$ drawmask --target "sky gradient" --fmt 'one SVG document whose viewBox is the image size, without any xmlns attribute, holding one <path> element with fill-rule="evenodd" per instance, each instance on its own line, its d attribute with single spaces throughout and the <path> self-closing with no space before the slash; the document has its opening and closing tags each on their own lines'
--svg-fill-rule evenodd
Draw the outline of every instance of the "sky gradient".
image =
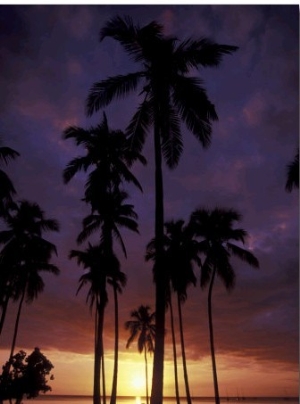
<svg viewBox="0 0 300 404">
<path fill-rule="evenodd" d="M 92 83 L 112 76 L 138 70 L 118 44 L 109 38 L 99 43 L 99 31 L 106 21 L 116 15 L 130 15 L 136 23 L 143 25 L 155 20 L 164 25 L 166 34 L 180 39 L 210 37 L 219 43 L 239 46 L 239 50 L 231 56 L 226 56 L 218 69 L 204 69 L 197 73 L 204 81 L 209 98 L 215 105 L 220 120 L 213 124 L 212 144 L 204 151 L 191 134 L 184 130 L 184 151 L 178 167 L 170 172 L 164 165 L 165 207 L 165 220 L 182 218 L 186 220 L 195 208 L 220 206 L 239 210 L 244 217 L 240 225 L 251 235 L 246 245 L 260 260 L 260 270 L 255 270 L 236 261 L 236 287 L 229 295 L 220 281 L 216 282 L 213 299 L 217 361 L 221 395 L 298 395 L 298 319 L 299 315 L 298 208 L 298 191 L 285 192 L 286 166 L 295 156 L 299 140 L 299 6 L 225 5 L 159 6 L 155 5 L 87 6 L 8 6 L 0 5 L 1 76 L 0 134 L 2 144 L 14 148 L 22 155 L 6 169 L 13 181 L 19 198 L 38 202 L 49 217 L 57 219 L 61 226 L 61 233 L 47 237 L 58 247 L 58 256 L 54 261 L 61 271 L 59 277 L 47 276 L 45 292 L 32 305 L 24 307 L 17 345 L 29 353 L 37 345 L 54 364 L 55 380 L 51 383 L 54 394 L 90 394 L 92 390 L 93 352 L 93 319 L 85 302 L 85 291 L 75 296 L 82 269 L 68 259 L 69 250 L 76 248 L 76 238 L 81 228 L 81 220 L 88 212 L 88 207 L 81 203 L 86 175 L 78 175 L 67 186 L 62 183 L 62 171 L 72 158 L 83 153 L 70 142 L 62 139 L 62 132 L 69 124 L 87 128 L 101 121 L 102 111 L 87 119 L 84 112 L 85 101 Z M 139 217 L 140 235 L 123 232 L 128 252 L 128 261 L 122 260 L 122 269 L 128 276 L 127 286 L 120 298 L 120 321 L 121 329 L 119 379 L 119 394 L 142 394 L 142 390 L 132 385 L 134 375 L 143 373 L 143 362 L 134 345 L 127 351 L 125 347 L 128 336 L 122 325 L 129 317 L 130 311 L 142 304 L 149 304 L 154 310 L 154 290 L 150 263 L 144 263 L 145 245 L 154 235 L 154 174 L 152 137 L 150 132 L 143 152 L 148 161 L 146 168 L 136 164 L 133 171 L 143 186 L 143 194 L 131 187 L 127 188 Z M 213 395 L 206 303 L 208 290 L 201 290 L 199 285 L 190 290 L 183 310 L 189 375 L 192 395 Z M 114 103 L 105 110 L 111 129 L 125 129 L 140 100 L 137 94 Z M 105 347 L 107 354 L 107 377 L 109 391 L 113 352 L 113 307 L 111 293 L 105 323 Z M 12 335 L 16 307 L 12 304 L 0 343 L 1 364 L 6 360 Z M 172 372 L 169 318 L 167 313 L 165 393 L 172 396 L 174 390 Z"/>
</svg>

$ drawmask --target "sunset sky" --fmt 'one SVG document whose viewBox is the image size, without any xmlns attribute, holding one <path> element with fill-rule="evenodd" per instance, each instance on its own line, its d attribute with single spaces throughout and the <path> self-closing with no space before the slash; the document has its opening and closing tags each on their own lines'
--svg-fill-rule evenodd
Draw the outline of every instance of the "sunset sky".
<svg viewBox="0 0 300 404">
<path fill-rule="evenodd" d="M 239 210 L 244 217 L 240 225 L 251 235 L 246 245 L 260 261 L 260 269 L 255 270 L 235 260 L 236 287 L 229 295 L 220 280 L 216 282 L 213 299 L 216 353 L 221 395 L 270 396 L 298 395 L 299 324 L 298 191 L 285 192 L 286 166 L 294 159 L 299 140 L 299 6 L 257 5 L 92 5 L 5 6 L 0 5 L 0 84 L 1 88 L 0 121 L 1 143 L 18 151 L 22 155 L 5 169 L 12 179 L 18 193 L 18 198 L 38 202 L 48 217 L 57 219 L 61 226 L 61 233 L 47 236 L 57 246 L 58 254 L 54 261 L 61 271 L 59 277 L 47 275 L 45 292 L 32 304 L 25 306 L 21 320 L 17 347 L 30 353 L 37 345 L 54 364 L 53 394 L 91 394 L 93 369 L 93 319 L 85 302 L 86 290 L 76 293 L 82 269 L 68 259 L 69 250 L 76 248 L 76 238 L 81 228 L 81 220 L 90 211 L 81 201 L 86 176 L 80 174 L 67 185 L 62 184 L 62 171 L 72 158 L 83 152 L 70 142 L 62 139 L 62 132 L 69 124 L 87 128 L 100 122 L 102 111 L 88 119 L 83 108 L 92 83 L 114 75 L 137 71 L 140 67 L 132 62 L 117 42 L 107 38 L 99 44 L 99 31 L 106 21 L 116 15 L 128 15 L 141 26 L 155 20 L 164 25 L 166 34 L 175 36 L 179 39 L 209 37 L 220 43 L 239 46 L 239 51 L 226 57 L 218 69 L 204 69 L 197 73 L 204 81 L 209 98 L 215 105 L 220 120 L 213 124 L 212 145 L 204 151 L 190 133 L 184 129 L 184 151 L 178 167 L 171 172 L 164 165 L 165 199 L 165 216 L 167 220 L 182 218 L 186 220 L 195 208 L 220 206 Z M 136 378 L 144 372 L 143 356 L 138 354 L 135 344 L 127 351 L 125 347 L 128 335 L 123 326 L 131 311 L 141 304 L 149 304 L 154 310 L 154 288 L 152 282 L 151 264 L 144 262 L 145 245 L 154 235 L 154 173 L 152 136 L 150 132 L 143 152 L 148 160 L 147 167 L 134 166 L 134 172 L 144 188 L 143 194 L 131 187 L 127 188 L 139 217 L 140 235 L 123 232 L 128 254 L 127 262 L 118 254 L 128 278 L 127 286 L 120 298 L 120 322 L 121 330 L 119 376 L 119 395 L 138 395 L 144 393 L 144 388 L 136 386 Z M 183 308 L 188 367 L 192 395 L 213 395 L 207 316 L 207 289 L 203 290 L 198 286 L 189 291 L 188 299 Z M 111 129 L 125 129 L 139 102 L 139 95 L 135 94 L 123 100 L 117 101 L 105 109 Z M 108 391 L 110 391 L 113 354 L 113 306 L 111 290 L 105 323 L 105 342 Z M 12 303 L 0 342 L 1 365 L 8 357 L 17 306 Z M 174 395 L 174 389 L 169 317 L 167 312 L 165 379 L 165 395 Z M 199 268 L 195 272 L 199 281 Z"/>
</svg>

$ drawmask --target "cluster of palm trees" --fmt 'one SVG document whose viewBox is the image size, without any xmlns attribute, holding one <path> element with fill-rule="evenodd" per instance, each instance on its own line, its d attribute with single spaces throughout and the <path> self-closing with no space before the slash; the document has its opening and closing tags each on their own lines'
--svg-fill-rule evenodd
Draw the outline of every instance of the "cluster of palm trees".
<svg viewBox="0 0 300 404">
<path fill-rule="evenodd" d="M 165 223 L 162 159 L 172 170 L 178 165 L 183 148 L 181 121 L 205 149 L 211 143 L 212 122 L 218 119 L 213 103 L 209 100 L 201 80 L 190 74 L 202 68 L 219 66 L 224 55 L 229 55 L 238 50 L 236 46 L 218 44 L 208 38 L 180 40 L 164 35 L 163 26 L 154 21 L 142 27 L 135 25 L 130 17 L 116 16 L 106 23 L 100 33 L 100 41 L 109 36 L 118 41 L 139 68 L 132 73 L 110 77 L 94 84 L 91 88 L 87 99 L 86 110 L 89 116 L 106 107 L 115 99 L 125 96 L 133 91 L 138 91 L 141 101 L 124 132 L 109 129 L 105 113 L 99 126 L 86 130 L 73 126 L 65 130 L 64 139 L 72 138 L 86 153 L 71 160 L 64 172 L 64 179 L 67 183 L 79 171 L 89 172 L 86 183 L 83 200 L 90 205 L 91 213 L 83 221 L 83 228 L 77 239 L 80 244 L 96 233 L 99 241 L 95 244 L 90 243 L 84 251 L 73 250 L 69 255 L 85 268 L 85 272 L 80 279 L 79 290 L 85 283 L 89 285 L 87 299 L 91 308 L 95 307 L 95 357 L 94 380 L 94 404 L 101 404 L 101 395 L 105 399 L 104 355 L 103 346 L 103 325 L 105 309 L 107 302 L 107 284 L 113 285 L 114 292 L 116 341 L 115 346 L 115 359 L 118 354 L 118 292 L 122 290 L 126 279 L 115 251 L 114 240 L 118 241 L 126 258 L 126 249 L 119 229 L 124 226 L 137 233 L 137 218 L 133 206 L 125 203 L 128 196 L 124 187 L 126 183 L 132 183 L 141 189 L 141 185 L 129 169 L 136 160 L 145 164 L 145 159 L 141 154 L 148 133 L 153 129 L 155 173 L 155 207 L 154 236 L 147 248 L 146 259 L 153 260 L 153 270 L 155 286 L 155 330 L 146 349 L 154 350 L 151 404 L 162 404 L 166 314 L 168 306 L 173 319 L 172 292 L 176 294 L 180 326 L 180 336 L 186 391 L 189 404 L 191 400 L 188 383 L 183 330 L 182 304 L 187 296 L 187 287 L 197 281 L 193 271 L 193 262 L 202 267 L 201 284 L 204 288 L 209 282 L 208 302 L 210 317 L 210 327 L 212 337 L 211 297 L 215 276 L 220 275 L 229 289 L 233 284 L 234 273 L 230 263 L 230 255 L 235 255 L 254 266 L 258 266 L 258 261 L 251 253 L 231 243 L 231 240 L 244 242 L 246 231 L 232 228 L 233 223 L 241 218 L 235 210 L 217 209 L 211 210 L 199 209 L 191 215 L 190 223 L 186 225 L 181 220 Z M 115 404 L 117 389 L 117 361 L 115 361 L 110 404 Z M 128 345 L 136 338 L 137 326 L 133 319 L 125 325 L 132 332 Z M 211 337 L 216 399 L 218 403 L 218 393 L 213 341 Z M 141 315 L 140 310 L 131 313 L 134 318 Z M 141 306 L 145 315 L 149 306 Z M 200 253 L 204 254 L 204 262 L 200 260 Z M 179 400 L 178 383 L 175 391 Z M 173 338 L 175 351 L 175 334 L 173 329 Z"/>
<path fill-rule="evenodd" d="M 46 218 L 44 212 L 37 203 L 26 201 L 28 200 L 15 201 L 16 191 L 11 180 L 3 170 L 0 170 L 0 216 L 3 227 L 0 232 L 0 307 L 1 311 L 0 324 L 0 339 L 7 316 L 7 311 L 10 301 L 18 302 L 18 307 L 12 339 L 9 360 L 14 356 L 21 314 L 24 302 L 29 303 L 36 299 L 40 293 L 44 290 L 44 282 L 42 276 L 43 271 L 57 275 L 59 273 L 59 269 L 51 263 L 52 256 L 57 253 L 55 245 L 44 238 L 43 233 L 51 231 L 59 231 L 59 226 L 56 220 Z M 9 147 L 0 147 L 0 158 L 2 162 L 7 163 L 10 159 L 14 159 L 20 154 Z M 4 372 L 9 372 L 10 369 L 4 368 Z"/>
</svg>

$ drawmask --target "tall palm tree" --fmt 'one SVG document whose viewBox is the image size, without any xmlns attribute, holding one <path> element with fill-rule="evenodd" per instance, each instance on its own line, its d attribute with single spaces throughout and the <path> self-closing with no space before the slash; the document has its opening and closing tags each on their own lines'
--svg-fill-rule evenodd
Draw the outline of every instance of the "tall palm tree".
<svg viewBox="0 0 300 404">
<path fill-rule="evenodd" d="M 137 310 L 133 310 L 130 314 L 131 320 L 125 322 L 125 329 L 129 330 L 131 333 L 126 345 L 126 349 L 130 347 L 131 343 L 137 339 L 138 351 L 140 353 L 144 352 L 145 366 L 145 373 L 146 395 L 146 403 L 149 404 L 148 376 L 147 352 L 154 352 L 155 328 L 154 320 L 155 318 L 155 313 L 149 311 L 151 310 L 149 306 L 140 305 Z"/>
<path fill-rule="evenodd" d="M 96 231 L 100 231 L 101 253 L 104 261 L 108 264 L 115 256 L 113 250 L 113 237 L 120 242 L 124 255 L 126 256 L 126 249 L 118 227 L 126 227 L 138 233 L 136 221 L 137 217 L 132 205 L 124 203 L 128 196 L 125 191 L 120 190 L 121 183 L 125 181 L 132 183 L 141 189 L 140 184 L 129 169 L 133 162 L 137 159 L 145 165 L 146 161 L 140 153 L 130 149 L 128 140 L 122 131 L 111 131 L 108 126 L 106 115 L 104 113 L 101 124 L 88 130 L 76 127 L 67 128 L 64 133 L 65 139 L 73 138 L 77 144 L 85 148 L 85 155 L 74 159 L 70 162 L 64 171 L 64 181 L 68 183 L 77 172 L 91 170 L 85 187 L 85 201 L 91 205 L 91 213 L 83 221 L 83 229 L 77 240 L 80 244 Z M 95 361 L 94 388 L 94 404 L 100 404 L 100 371 L 102 352 L 98 347 L 95 351 Z M 111 399 L 112 403 L 116 401 L 117 387 L 117 363 L 115 369 Z M 100 340 L 99 344 L 103 344 L 103 330 L 104 304 L 100 317 L 101 321 L 97 335 Z M 104 283 L 106 289 L 106 276 Z"/>
<path fill-rule="evenodd" d="M 204 288 L 209 284 L 208 299 L 208 312 L 209 322 L 210 342 L 212 362 L 215 397 L 216 404 L 220 403 L 215 355 L 212 315 L 212 294 L 215 277 L 219 275 L 227 290 L 231 290 L 234 286 L 235 280 L 235 274 L 234 269 L 230 261 L 232 257 L 237 257 L 251 266 L 255 268 L 259 268 L 259 262 L 253 253 L 235 244 L 234 242 L 241 242 L 243 245 L 248 235 L 246 231 L 240 228 L 233 228 L 235 222 L 241 221 L 241 214 L 232 209 L 216 208 L 212 210 L 199 208 L 193 212 L 191 219 L 194 226 L 195 234 L 200 238 L 199 247 L 205 256 L 201 271 L 201 287 Z"/>
<path fill-rule="evenodd" d="M 15 204 L 12 210 L 5 215 L 5 222 L 8 229 L 0 232 L 0 243 L 3 247 L 1 253 L 4 258 L 4 262 L 8 263 L 12 273 L 11 283 L 13 286 L 14 297 L 19 300 L 19 305 L 15 325 L 11 349 L 10 357 L 14 356 L 14 352 L 20 319 L 21 311 L 25 297 L 28 303 L 32 302 L 44 288 L 44 282 L 39 272 L 48 272 L 56 275 L 60 272 L 56 266 L 50 263 L 53 253 L 57 254 L 55 245 L 48 241 L 42 237 L 43 233 L 49 231 L 58 231 L 59 227 L 58 222 L 53 219 L 46 219 L 44 213 L 38 204 L 22 200 L 19 204 Z"/>
<path fill-rule="evenodd" d="M 163 32 L 163 27 L 154 21 L 141 28 L 133 23 L 130 17 L 123 17 L 117 16 L 106 23 L 100 34 L 100 41 L 107 37 L 111 37 L 118 41 L 133 60 L 142 64 L 142 68 L 134 73 L 112 77 L 94 84 L 90 91 L 87 103 L 87 110 L 88 116 L 111 103 L 114 98 L 125 96 L 130 92 L 136 90 L 140 84 L 142 100 L 127 129 L 134 150 L 141 151 L 144 144 L 147 132 L 151 125 L 154 129 L 155 183 L 155 238 L 157 245 L 156 263 L 155 268 L 158 274 L 156 282 L 155 302 L 156 320 L 156 337 L 154 357 L 153 378 L 151 400 L 152 404 L 162 404 L 163 378 L 165 313 L 167 296 L 166 292 L 167 278 L 163 268 L 163 237 L 164 215 L 162 166 L 162 154 L 169 168 L 174 168 L 178 163 L 183 147 L 180 124 L 181 119 L 205 148 L 209 145 L 211 134 L 211 122 L 218 119 L 214 106 L 209 100 L 199 78 L 189 76 L 190 70 L 201 67 L 218 66 L 224 54 L 232 54 L 238 47 L 226 45 L 220 45 L 206 38 L 196 40 L 188 39 L 182 42 L 173 37 L 164 37 Z"/>
<path fill-rule="evenodd" d="M 287 179 L 285 188 L 287 192 L 291 192 L 294 188 L 299 188 L 299 147 L 293 161 L 287 165 Z"/>
<path fill-rule="evenodd" d="M 6 173 L 0 168 L 0 216 L 3 216 L 5 213 L 7 204 L 11 202 L 13 197 L 16 193 L 14 186 L 12 182 Z M 14 159 L 19 156 L 18 152 L 11 148 L 2 146 L 0 149 L 0 162 L 7 165 L 9 161 Z"/>
</svg>

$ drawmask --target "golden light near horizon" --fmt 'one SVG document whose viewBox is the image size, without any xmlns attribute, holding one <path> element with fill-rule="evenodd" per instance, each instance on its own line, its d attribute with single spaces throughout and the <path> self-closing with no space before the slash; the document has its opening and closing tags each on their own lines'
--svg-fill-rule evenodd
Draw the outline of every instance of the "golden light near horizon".
<svg viewBox="0 0 300 404">
<path fill-rule="evenodd" d="M 141 375 L 137 375 L 133 376 L 131 383 L 133 387 L 140 390 L 140 389 L 145 388 L 145 381 L 143 376 Z"/>
</svg>

